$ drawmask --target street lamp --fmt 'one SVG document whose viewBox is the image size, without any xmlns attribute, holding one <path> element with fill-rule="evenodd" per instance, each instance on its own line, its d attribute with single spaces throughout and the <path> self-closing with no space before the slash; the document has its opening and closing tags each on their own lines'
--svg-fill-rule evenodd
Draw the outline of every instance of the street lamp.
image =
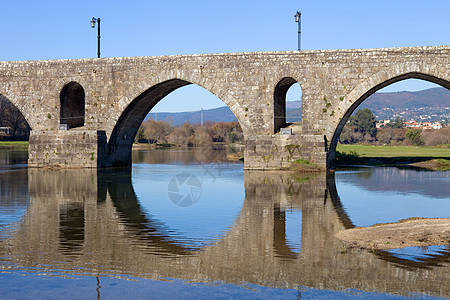
<svg viewBox="0 0 450 300">
<path fill-rule="evenodd" d="M 298 10 L 297 12 L 294 16 L 295 18 L 295 22 L 299 23 L 298 24 L 298 49 L 300 52 L 301 48 L 301 14 Z"/>
<path fill-rule="evenodd" d="M 91 24 L 92 29 L 93 28 L 95 28 L 95 23 L 98 22 L 98 51 L 97 55 L 98 53 L 98 58 L 100 58 L 100 20 L 101 22 L 100 18 L 94 18 L 94 16 L 90 22 Z"/>
</svg>

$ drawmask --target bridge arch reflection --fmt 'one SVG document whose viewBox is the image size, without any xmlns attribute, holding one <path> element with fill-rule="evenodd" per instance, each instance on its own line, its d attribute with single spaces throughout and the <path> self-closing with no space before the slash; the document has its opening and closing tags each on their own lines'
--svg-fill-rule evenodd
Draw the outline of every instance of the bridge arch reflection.
<svg viewBox="0 0 450 300">
<path fill-rule="evenodd" d="M 449 281 L 448 260 L 445 253 L 422 263 L 419 268 L 398 260 L 387 252 L 374 253 L 357 249 L 344 253 L 342 243 L 334 237 L 334 232 L 354 226 L 339 201 L 333 176 L 322 174 L 300 179 L 287 174 L 244 171 L 245 200 L 240 213 L 234 223 L 222 238 L 198 251 L 171 238 L 170 234 L 165 234 L 142 209 L 136 196 L 128 169 L 99 173 L 95 170 L 68 170 L 59 172 L 28 169 L 30 204 L 27 211 L 11 238 L 0 241 L 0 254 L 4 257 L 12 257 L 12 261 L 23 268 L 32 268 L 45 263 L 48 272 L 53 268 L 59 272 L 76 273 L 81 265 L 86 274 L 130 274 L 138 277 L 154 279 L 164 277 L 191 279 L 201 282 L 218 280 L 237 284 L 246 282 L 254 284 L 296 288 L 300 285 L 315 288 L 338 290 L 357 287 L 361 289 L 401 293 L 406 283 L 412 292 L 423 292 L 435 295 L 449 295 L 450 289 L 445 283 Z M 84 209 L 84 239 L 81 247 L 76 248 L 76 255 L 68 256 L 60 250 L 61 228 L 59 206 L 78 202 Z M 301 233 L 302 237 L 301 252 L 297 253 L 290 249 L 283 230 L 286 221 L 283 217 L 282 209 L 293 206 L 301 208 L 302 218 Z M 429 280 L 433 282 L 433 286 L 428 285 Z"/>
</svg>

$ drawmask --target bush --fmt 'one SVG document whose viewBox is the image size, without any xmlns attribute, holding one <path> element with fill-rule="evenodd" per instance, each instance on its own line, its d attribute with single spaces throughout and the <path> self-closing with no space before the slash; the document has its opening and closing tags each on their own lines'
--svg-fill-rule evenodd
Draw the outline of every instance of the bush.
<svg viewBox="0 0 450 300">
<path fill-rule="evenodd" d="M 426 146 L 434 146 L 450 144 L 450 127 L 446 127 L 438 130 L 429 130 L 425 131 L 422 135 Z"/>
<path fill-rule="evenodd" d="M 422 137 L 422 130 L 420 129 L 412 129 L 407 131 L 405 137 L 414 145 L 419 146 L 424 145 L 424 140 Z"/>
</svg>

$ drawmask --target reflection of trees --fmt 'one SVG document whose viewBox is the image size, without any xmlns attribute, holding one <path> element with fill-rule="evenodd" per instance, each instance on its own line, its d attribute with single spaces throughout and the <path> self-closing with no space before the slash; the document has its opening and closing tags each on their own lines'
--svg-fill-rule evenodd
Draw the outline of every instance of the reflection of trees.
<svg viewBox="0 0 450 300">
<path fill-rule="evenodd" d="M 19 170 L 0 172 L 0 206 L 7 207 L 26 207 L 28 202 L 28 174 L 26 169 Z"/>
<path fill-rule="evenodd" d="M 133 151 L 133 163 L 162 164 L 169 164 L 180 163 L 184 164 L 215 163 L 229 162 L 226 154 L 235 152 L 235 148 L 220 145 L 208 147 L 178 148 L 175 150 L 172 149 L 167 151 L 159 150 L 145 150 L 141 151 L 139 150 Z"/>
<path fill-rule="evenodd" d="M 21 167 L 27 163 L 28 153 L 26 150 L 4 150 L 0 151 L 0 164 L 3 165 L 2 169 L 5 168 L 14 169 L 18 167 L 17 165 L 22 165 Z"/>
<path fill-rule="evenodd" d="M 367 180 L 371 178 L 374 173 L 374 168 L 363 168 L 365 169 L 360 169 L 360 171 L 356 173 L 356 176 L 357 178 Z"/>
</svg>

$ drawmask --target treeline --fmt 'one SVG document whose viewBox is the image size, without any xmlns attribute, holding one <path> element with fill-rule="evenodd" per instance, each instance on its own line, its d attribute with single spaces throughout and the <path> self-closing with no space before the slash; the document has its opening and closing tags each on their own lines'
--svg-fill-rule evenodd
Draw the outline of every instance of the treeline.
<svg viewBox="0 0 450 300">
<path fill-rule="evenodd" d="M 354 116 L 350 117 L 340 136 L 340 142 L 344 144 L 366 143 L 380 145 L 401 145 L 434 146 L 450 144 L 450 127 L 445 127 L 438 130 L 426 130 L 405 128 L 402 119 L 398 117 L 382 128 L 376 128 L 376 119 L 372 112 L 367 108 L 357 110 Z"/>
<path fill-rule="evenodd" d="M 7 98 L 0 94 L 0 127 L 9 127 L 10 131 L 9 135 L 4 132 L 0 132 L 0 140 L 28 140 L 30 128 L 23 115 Z"/>
<path fill-rule="evenodd" d="M 204 125 L 186 123 L 181 126 L 175 126 L 163 121 L 156 121 L 152 119 L 148 119 L 147 121 L 143 122 L 139 129 L 135 139 L 136 142 L 145 143 L 167 144 L 183 146 L 207 146 L 213 143 L 223 143 L 227 144 L 240 143 L 244 141 L 242 130 L 238 122 L 219 122 L 215 123 L 208 121 L 203 124 Z"/>
</svg>

